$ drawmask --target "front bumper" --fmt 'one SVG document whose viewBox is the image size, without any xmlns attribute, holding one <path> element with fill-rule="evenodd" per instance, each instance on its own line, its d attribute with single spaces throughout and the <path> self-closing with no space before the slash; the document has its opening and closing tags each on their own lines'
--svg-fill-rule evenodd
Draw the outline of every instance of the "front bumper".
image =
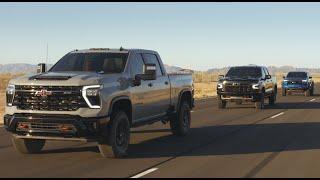
<svg viewBox="0 0 320 180">
<path fill-rule="evenodd" d="M 228 92 L 218 91 L 218 96 L 220 96 L 222 100 L 233 101 L 240 101 L 238 100 L 245 101 L 249 101 L 253 102 L 258 101 L 261 99 L 261 93 L 258 92 L 260 91 L 248 93 L 232 93 Z"/>
<path fill-rule="evenodd" d="M 15 114 L 11 115 L 4 115 L 4 126 L 6 130 L 12 133 L 16 136 L 20 138 L 46 139 L 57 140 L 67 140 L 96 139 L 100 135 L 106 131 L 106 126 L 110 120 L 109 116 L 105 117 L 83 118 L 84 117 L 69 115 L 53 115 L 45 114 L 47 115 L 31 114 Z"/>
<path fill-rule="evenodd" d="M 305 90 L 309 89 L 309 87 L 306 83 L 306 85 L 302 84 L 300 85 L 283 85 L 283 88 L 290 91 L 296 91 L 297 89 L 297 91 L 301 90 Z"/>
</svg>

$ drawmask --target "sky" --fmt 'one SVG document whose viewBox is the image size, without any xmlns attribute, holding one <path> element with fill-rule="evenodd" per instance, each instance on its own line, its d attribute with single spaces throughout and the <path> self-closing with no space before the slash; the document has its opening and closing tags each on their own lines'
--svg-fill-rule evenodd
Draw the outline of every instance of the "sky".
<svg viewBox="0 0 320 180">
<path fill-rule="evenodd" d="M 150 49 L 158 51 L 165 64 L 178 66 L 195 70 L 206 70 L 212 68 L 219 68 L 227 66 L 253 64 L 271 66 L 277 66 L 288 65 L 307 68 L 320 68 L 320 3 L 217 3 L 129 3 L 61 3 L 1 3 L 0 4 L 0 64 L 17 63 L 26 63 L 35 64 L 46 61 L 47 45 L 48 43 L 48 63 L 55 63 L 65 54 L 75 49 L 102 48 L 133 48 Z"/>
</svg>

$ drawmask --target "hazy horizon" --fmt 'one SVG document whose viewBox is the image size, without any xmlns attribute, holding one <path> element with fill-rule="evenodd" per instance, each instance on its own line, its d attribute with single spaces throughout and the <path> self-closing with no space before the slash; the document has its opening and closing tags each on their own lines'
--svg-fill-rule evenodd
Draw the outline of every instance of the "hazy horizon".
<svg viewBox="0 0 320 180">
<path fill-rule="evenodd" d="M 313 68 L 297 67 L 289 65 L 285 65 L 281 66 L 266 66 L 270 68 L 275 68 L 279 70 L 287 68 L 290 69 L 299 69 L 299 70 L 303 69 L 318 70 L 320 71 L 320 68 L 315 67 Z M 230 66 L 220 67 L 213 67 L 206 69 L 202 70 L 190 69 L 191 70 L 200 71 L 204 71 L 204 72 L 212 70 L 221 70 L 229 68 L 235 65 L 228 65 Z M 16 66 L 18 65 L 28 65 L 37 66 L 37 64 L 25 63 L 8 63 L 4 64 L 0 64 L 0 68 L 2 66 L 6 66 L 6 65 L 10 67 L 11 66 L 15 66 L 17 68 Z M 171 66 L 168 68 L 182 68 L 184 67 L 176 66 L 177 65 L 163 64 L 166 66 Z M 251 64 L 243 64 L 246 65 L 253 65 Z M 50 66 L 54 64 L 49 64 Z M 1 68 L 0 71 L 1 73 Z"/>
<path fill-rule="evenodd" d="M 203 70 L 239 65 L 257 64 L 267 66 L 292 66 L 298 68 L 319 68 L 320 52 L 320 3 L 0 3 L 0 21 L 2 25 L 0 29 L 0 64 L 19 63 L 37 64 L 39 62 L 45 62 L 47 43 L 49 46 L 48 63 L 53 64 L 67 53 L 75 49 L 83 49 L 99 47 L 110 48 L 131 48 L 152 49 L 158 51 L 165 64 L 195 70 Z"/>
</svg>

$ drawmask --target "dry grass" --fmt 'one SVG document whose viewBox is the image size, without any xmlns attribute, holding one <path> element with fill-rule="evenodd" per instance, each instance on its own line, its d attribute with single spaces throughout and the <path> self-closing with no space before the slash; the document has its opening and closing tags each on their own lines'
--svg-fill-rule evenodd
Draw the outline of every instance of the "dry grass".
<svg viewBox="0 0 320 180">
<path fill-rule="evenodd" d="M 3 122 L 4 109 L 5 101 L 5 94 L 4 93 L 0 93 L 0 104 L 1 102 L 0 107 L 0 124 L 4 123 Z"/>
<path fill-rule="evenodd" d="M 195 91 L 195 97 L 196 99 L 209 97 L 216 96 L 216 88 L 217 82 L 206 82 L 204 83 L 194 83 Z"/>
</svg>

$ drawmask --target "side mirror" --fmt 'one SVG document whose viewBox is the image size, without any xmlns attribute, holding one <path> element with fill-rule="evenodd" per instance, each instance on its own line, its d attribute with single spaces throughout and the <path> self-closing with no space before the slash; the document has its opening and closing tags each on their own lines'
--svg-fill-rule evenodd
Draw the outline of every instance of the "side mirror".
<svg viewBox="0 0 320 180">
<path fill-rule="evenodd" d="M 136 74 L 133 81 L 133 85 L 136 86 L 140 86 L 141 85 L 141 81 L 142 81 L 141 75 L 137 74 L 137 76 Z"/>
<path fill-rule="evenodd" d="M 139 86 L 141 85 L 141 81 L 144 80 L 155 80 L 156 78 L 156 65 L 154 64 L 145 64 L 144 67 L 144 74 L 139 74 L 135 75 L 133 82 L 134 87 L 135 86 Z"/>
<path fill-rule="evenodd" d="M 312 79 L 312 76 L 310 76 L 309 79 Z"/>
<path fill-rule="evenodd" d="M 284 79 L 287 77 L 283 76 L 283 80 Z"/>
<path fill-rule="evenodd" d="M 224 77 L 224 75 L 219 75 L 218 78 L 218 80 L 221 79 L 225 78 Z"/>
<path fill-rule="evenodd" d="M 271 75 L 267 75 L 266 74 L 265 79 L 271 79 L 272 78 Z"/>
<path fill-rule="evenodd" d="M 46 64 L 44 63 L 39 63 L 37 67 L 37 73 L 42 73 L 46 72 Z"/>
</svg>

